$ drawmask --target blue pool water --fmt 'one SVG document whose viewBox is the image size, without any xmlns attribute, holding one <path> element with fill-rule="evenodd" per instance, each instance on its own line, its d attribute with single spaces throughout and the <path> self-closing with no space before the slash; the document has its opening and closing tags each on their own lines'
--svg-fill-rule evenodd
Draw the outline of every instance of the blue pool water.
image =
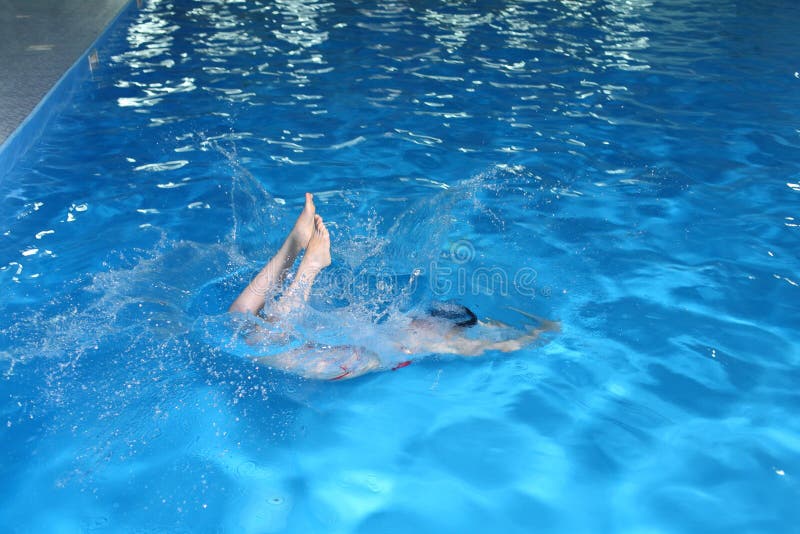
<svg viewBox="0 0 800 534">
<path fill-rule="evenodd" d="M 45 135 L 0 180 L 0 282 L 3 297 L 0 324 L 0 524 L 10 532 L 798 532 L 800 452 L 800 286 L 800 64 L 797 57 L 800 8 L 793 2 L 655 0 L 420 2 L 150 0 L 111 27 L 98 67 L 68 99 Z M 342 382 L 314 382 L 255 365 L 226 346 L 222 310 L 286 235 L 308 189 L 333 233 L 333 269 L 314 298 L 320 333 L 307 323 L 305 332 L 380 346 L 366 334 L 415 271 L 421 273 L 410 299 L 453 298 L 487 316 L 522 328 L 526 319 L 512 308 L 560 320 L 563 332 L 540 346 L 468 360 L 432 356 L 405 368 Z M 329 307 L 350 317 L 342 324 L 324 322 Z"/>
</svg>

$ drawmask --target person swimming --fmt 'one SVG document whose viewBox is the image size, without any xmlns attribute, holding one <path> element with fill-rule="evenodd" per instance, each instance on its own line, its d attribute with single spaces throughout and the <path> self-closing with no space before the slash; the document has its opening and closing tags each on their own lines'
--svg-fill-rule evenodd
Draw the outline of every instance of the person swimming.
<svg viewBox="0 0 800 534">
<path fill-rule="evenodd" d="M 306 193 L 304 207 L 293 228 L 278 251 L 235 299 L 228 309 L 230 313 L 251 314 L 257 316 L 264 310 L 268 322 L 281 322 L 307 305 L 313 284 L 320 272 L 331 264 L 330 235 L 322 217 L 316 212 L 312 193 Z M 516 310 L 525 315 L 538 321 L 538 326 L 521 331 L 495 321 L 480 321 L 475 313 L 465 306 L 449 301 L 433 302 L 423 313 L 410 314 L 406 321 L 391 331 L 390 345 L 399 352 L 412 357 L 433 354 L 444 354 L 468 357 L 479 356 L 489 351 L 512 352 L 532 343 L 544 333 L 558 331 L 559 324 Z M 273 355 L 254 357 L 256 362 L 309 378 L 333 380 L 352 378 L 386 367 L 376 353 L 364 347 L 349 345 L 330 345 L 307 341 L 297 348 Z M 296 274 L 285 291 L 265 310 L 266 298 L 283 285 L 293 264 L 303 250 L 304 254 Z M 274 340 L 285 340 L 286 334 L 259 331 L 250 333 L 249 344 Z M 514 334 L 510 339 L 493 340 L 468 335 L 467 331 L 478 326 L 485 333 L 493 329 L 494 333 Z M 411 364 L 410 359 L 387 368 L 394 370 Z"/>
</svg>

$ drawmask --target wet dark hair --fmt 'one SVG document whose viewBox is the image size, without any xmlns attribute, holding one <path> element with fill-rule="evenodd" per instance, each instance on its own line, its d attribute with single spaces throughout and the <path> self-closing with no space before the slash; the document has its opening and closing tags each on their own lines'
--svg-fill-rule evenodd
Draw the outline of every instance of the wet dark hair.
<svg viewBox="0 0 800 534">
<path fill-rule="evenodd" d="M 431 303 L 428 309 L 428 315 L 435 318 L 449 321 L 458 327 L 471 327 L 478 323 L 478 319 L 475 313 L 465 306 L 449 301 L 436 301 Z"/>
</svg>

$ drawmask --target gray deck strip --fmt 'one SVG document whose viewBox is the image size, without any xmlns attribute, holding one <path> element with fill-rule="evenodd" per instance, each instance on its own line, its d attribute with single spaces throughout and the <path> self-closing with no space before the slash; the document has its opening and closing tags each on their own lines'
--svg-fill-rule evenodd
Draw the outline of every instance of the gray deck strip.
<svg viewBox="0 0 800 534">
<path fill-rule="evenodd" d="M 0 0 L 0 145 L 12 134 L 59 79 L 99 36 L 129 0 Z"/>
</svg>

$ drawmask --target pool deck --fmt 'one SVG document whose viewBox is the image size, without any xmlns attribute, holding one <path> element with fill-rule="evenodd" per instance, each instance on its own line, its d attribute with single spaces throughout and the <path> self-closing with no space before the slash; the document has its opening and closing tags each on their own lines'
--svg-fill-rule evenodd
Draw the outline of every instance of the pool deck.
<svg viewBox="0 0 800 534">
<path fill-rule="evenodd" d="M 49 0 L 0 0 L 0 87 L 0 147 L 23 122 L 52 87 L 98 37 L 129 0 L 83 0 L 79 1 Z"/>
</svg>

